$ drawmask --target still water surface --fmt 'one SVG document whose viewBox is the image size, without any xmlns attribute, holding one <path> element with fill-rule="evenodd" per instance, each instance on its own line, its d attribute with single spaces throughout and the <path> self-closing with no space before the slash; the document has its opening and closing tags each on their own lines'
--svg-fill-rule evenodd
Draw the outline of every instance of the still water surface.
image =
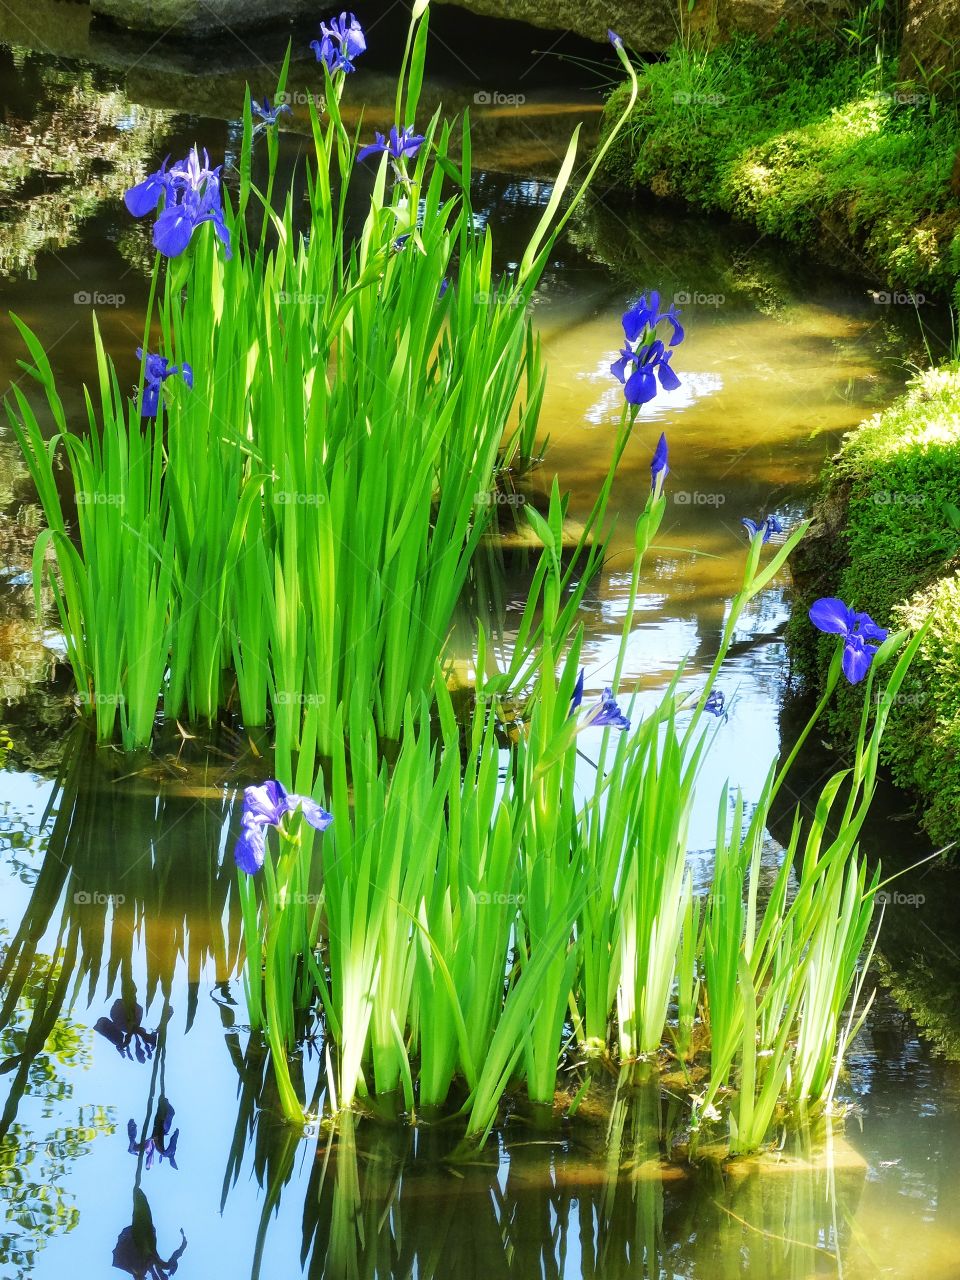
<svg viewBox="0 0 960 1280">
<path fill-rule="evenodd" d="M 7 1002 L 0 1012 L 0 1277 L 137 1276 L 488 1277 L 952 1277 L 960 1274 L 960 1231 L 951 1220 L 960 1180 L 956 993 L 960 988 L 954 877 L 918 872 L 901 886 L 926 901 L 888 909 L 881 960 L 891 990 L 881 996 L 855 1049 L 843 1093 L 855 1108 L 846 1124 L 810 1150 L 788 1134 L 779 1158 L 697 1171 L 668 1161 L 673 1108 L 656 1089 L 633 1089 L 546 1133 L 514 1115 L 469 1168 L 444 1161 L 455 1138 L 440 1125 L 406 1129 L 362 1120 L 300 1138 L 278 1123 L 261 1050 L 247 1032 L 236 969 L 240 935 L 227 837 L 237 788 L 263 768 L 226 732 L 210 751 L 170 741 L 134 761 L 75 742 L 68 688 L 48 687 L 60 653 L 54 628 L 33 625 L 28 572 L 37 516 L 11 441 L 0 435 L 0 678 L 14 766 L 0 773 L 0 950 L 6 955 Z M 670 436 L 670 505 L 632 620 L 625 676 L 643 706 L 686 657 L 691 688 L 710 666 L 743 562 L 742 515 L 799 519 L 839 435 L 894 398 L 923 349 L 916 316 L 874 301 L 864 283 L 812 267 L 755 234 L 676 211 L 606 202 L 586 213 L 559 247 L 535 304 L 551 375 L 542 418 L 549 459 L 583 515 L 605 470 L 622 394 L 609 375 L 625 306 L 647 288 L 682 297 L 687 338 L 676 358 L 683 385 L 644 413 L 616 483 L 614 552 L 585 612 L 587 688 L 598 692 L 612 668 L 626 609 L 633 521 L 647 494 L 649 457 L 661 429 Z M 90 296 L 95 294 L 106 344 L 132 382 L 150 259 L 147 229 L 127 218 L 119 196 L 146 165 L 199 141 L 215 156 L 232 154 L 244 78 L 271 87 L 260 58 L 210 74 L 92 41 L 73 6 L 2 7 L 0 55 L 0 315 L 14 309 L 42 335 L 75 412 L 91 365 Z M 730 707 L 706 766 L 691 847 L 710 848 L 717 791 L 727 778 L 754 798 L 784 730 L 786 582 L 778 582 L 753 604 L 721 680 Z M 480 114 L 476 207 L 494 230 L 500 271 L 515 262 L 540 213 L 572 119 L 597 120 L 597 97 L 571 94 L 540 79 L 521 112 Z M 888 792 L 867 839 L 868 853 L 900 866 L 928 851 L 901 799 Z M 526 567 L 515 557 L 491 594 L 505 635 L 523 595 Z M 152 1132 L 162 1097 L 175 1109 L 164 1145 L 136 1188 L 136 1145 Z M 376 71 L 350 85 L 372 128 L 388 110 Z M 0 383 L 19 377 L 16 332 L 0 320 Z M 283 137 L 283 163 L 293 173 L 303 143 L 301 111 Z M 427 93 L 461 107 L 475 85 L 431 80 Z M 304 1045 L 303 1076 L 308 1095 L 321 1077 L 322 1043 Z M 144 1009 L 139 1028 L 108 1022 L 118 996 Z M 837 763 L 821 752 L 797 783 L 798 799 Z M 945 321 L 932 305 L 923 318 L 933 347 Z M 72 12 L 58 46 L 54 18 Z"/>
</svg>

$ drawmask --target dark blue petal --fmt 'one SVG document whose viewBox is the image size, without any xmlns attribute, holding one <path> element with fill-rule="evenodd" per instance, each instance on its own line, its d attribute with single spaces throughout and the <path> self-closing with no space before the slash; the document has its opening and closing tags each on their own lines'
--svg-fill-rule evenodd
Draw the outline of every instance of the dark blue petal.
<svg viewBox="0 0 960 1280">
<path fill-rule="evenodd" d="M 625 383 L 627 367 L 638 362 L 636 355 L 627 348 L 621 349 L 621 355 L 610 367 L 611 374 L 622 384 Z"/>
<path fill-rule="evenodd" d="M 839 598 L 828 597 L 817 600 L 811 607 L 809 611 L 809 617 L 814 626 L 827 633 L 847 635 L 851 631 L 853 623 L 853 611 Z"/>
<path fill-rule="evenodd" d="M 614 727 L 623 730 L 630 730 L 630 720 L 622 713 L 613 696 L 611 688 L 603 689 L 600 702 L 588 715 L 586 723 L 594 727 Z"/>
<path fill-rule="evenodd" d="M 580 706 L 582 702 L 584 690 L 585 668 L 581 668 L 579 672 L 571 700 L 568 716 L 573 714 Z"/>
<path fill-rule="evenodd" d="M 642 405 L 654 399 L 656 392 L 656 381 L 651 369 L 640 365 L 631 375 L 626 382 L 624 390 L 626 400 L 633 405 Z"/>
<path fill-rule="evenodd" d="M 657 363 L 657 373 L 661 386 L 664 390 L 671 391 L 679 389 L 681 385 L 680 380 L 675 373 L 669 363 L 671 353 L 667 352 Z"/>
<path fill-rule="evenodd" d="M 373 154 L 377 154 L 385 152 L 388 148 L 388 143 L 386 137 L 377 131 L 375 134 L 375 141 L 362 148 L 357 155 L 357 163 L 361 162 Z"/>
<path fill-rule="evenodd" d="M 661 434 L 651 461 L 651 487 L 656 489 L 658 483 L 664 479 L 669 472 L 668 459 L 668 448 L 665 434 Z"/>
<path fill-rule="evenodd" d="M 159 407 L 160 391 L 161 383 L 158 381 L 145 383 L 140 402 L 140 416 L 144 418 L 153 417 L 157 415 Z"/>
<path fill-rule="evenodd" d="M 867 673 L 871 664 L 875 651 L 864 644 L 860 635 L 847 635 L 843 650 L 842 665 L 843 673 L 852 684 L 859 683 Z"/>
<path fill-rule="evenodd" d="M 256 875 L 262 868 L 266 857 L 265 838 L 267 824 L 246 823 L 242 823 L 241 834 L 236 844 L 234 854 L 236 864 L 239 869 L 250 875 Z"/>
<path fill-rule="evenodd" d="M 124 194 L 124 203 L 129 212 L 136 217 L 141 217 L 156 209 L 161 198 L 167 190 L 168 179 L 166 174 L 161 170 L 148 176 L 145 180 L 131 188 Z"/>
<path fill-rule="evenodd" d="M 160 253 L 169 258 L 177 257 L 186 249 L 195 226 L 195 218 L 186 205 L 177 204 L 166 207 L 154 226 L 153 237 L 154 246 Z"/>
</svg>

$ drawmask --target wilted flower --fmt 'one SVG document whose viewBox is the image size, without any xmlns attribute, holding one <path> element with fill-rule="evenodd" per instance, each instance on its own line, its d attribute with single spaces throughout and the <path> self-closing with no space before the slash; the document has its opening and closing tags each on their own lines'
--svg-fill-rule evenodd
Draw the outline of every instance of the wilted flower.
<svg viewBox="0 0 960 1280">
<path fill-rule="evenodd" d="M 235 847 L 235 859 L 238 867 L 249 874 L 255 874 L 262 868 L 265 858 L 267 828 L 279 826 L 285 814 L 294 812 L 299 808 L 307 822 L 319 831 L 325 830 L 333 820 L 332 816 L 311 798 L 290 793 L 277 780 L 270 780 L 258 786 L 245 788 L 240 836 Z"/>
<path fill-rule="evenodd" d="M 779 534 L 783 532 L 782 524 L 776 515 L 769 515 L 757 522 L 749 518 L 742 518 L 741 523 L 748 531 L 751 538 L 760 535 L 762 544 L 767 543 L 773 534 Z"/>
<path fill-rule="evenodd" d="M 163 206 L 153 230 L 153 242 L 156 249 L 166 257 L 176 257 L 185 250 L 195 229 L 204 222 L 212 222 L 217 235 L 225 246 L 227 257 L 231 256 L 230 233 L 224 222 L 220 183 L 221 166 L 210 169 L 208 153 L 204 150 L 202 163 L 195 145 L 186 158 L 168 169 L 166 159 L 160 169 L 126 192 L 124 199 L 128 211 L 137 218 L 156 210 L 162 199 Z"/>
<path fill-rule="evenodd" d="M 387 152 L 394 161 L 398 161 L 407 156 L 414 157 L 424 140 L 424 136 L 415 134 L 409 125 L 398 131 L 396 126 L 392 126 L 388 137 L 375 130 L 375 141 L 362 148 L 357 155 L 357 162 L 362 161 L 372 154 Z"/>
<path fill-rule="evenodd" d="M 820 598 L 810 607 L 809 616 L 814 625 L 822 631 L 843 636 L 844 640 L 842 663 L 842 670 L 847 679 L 854 684 L 863 679 L 869 669 L 877 648 L 888 636 L 888 630 L 877 625 L 867 613 L 854 611 L 839 598 Z"/>
<path fill-rule="evenodd" d="M 129 1012 L 123 1000 L 118 998 L 111 1007 L 109 1017 L 98 1018 L 93 1030 L 108 1039 L 122 1056 L 131 1060 L 135 1056 L 137 1061 L 142 1063 L 151 1057 L 157 1043 L 157 1031 L 147 1031 L 142 1027 L 143 1008 L 135 1002 Z"/>
<path fill-rule="evenodd" d="M 141 403 L 141 417 L 155 417 L 158 411 L 162 384 L 165 379 L 179 374 L 188 388 L 193 388 L 193 368 L 185 362 L 178 366 L 170 366 L 167 359 L 157 354 L 148 353 L 146 357 L 144 376 L 144 385 Z M 143 348 L 137 348 L 137 358 L 143 360 Z"/>
<path fill-rule="evenodd" d="M 251 110 L 263 123 L 257 128 L 275 125 L 278 123 L 279 117 L 283 112 L 292 113 L 292 109 L 288 103 L 281 103 L 271 107 L 269 98 L 265 96 L 262 103 L 258 103 L 256 99 L 251 100 Z"/>
<path fill-rule="evenodd" d="M 320 23 L 321 39 L 312 41 L 310 47 L 315 53 L 318 62 L 323 61 L 331 75 L 340 70 L 346 73 L 355 71 L 352 60 L 366 51 L 366 39 L 360 23 L 354 14 L 344 11 L 336 18 L 331 19 L 329 23 Z"/>
<path fill-rule="evenodd" d="M 661 434 L 651 461 L 651 489 L 657 494 L 662 488 L 666 476 L 669 472 L 667 440 L 665 434 Z"/>
<path fill-rule="evenodd" d="M 161 1096 L 158 1103 L 151 1134 L 148 1138 L 138 1141 L 136 1123 L 132 1118 L 128 1123 L 128 1151 L 133 1154 L 146 1154 L 146 1169 L 151 1169 L 155 1155 L 159 1157 L 160 1163 L 166 1158 L 173 1169 L 177 1169 L 176 1158 L 176 1150 L 180 1129 L 170 1132 L 175 1112 L 165 1097 Z"/>
<path fill-rule="evenodd" d="M 663 322 L 669 323 L 672 331 L 668 347 L 674 347 L 684 340 L 684 333 L 678 319 L 679 313 L 673 303 L 664 314 L 659 311 L 660 301 L 659 294 L 654 290 L 649 296 L 645 295 L 623 315 L 622 322 L 627 343 L 621 350 L 619 359 L 611 365 L 611 372 L 624 387 L 625 399 L 631 404 L 639 406 L 652 400 L 657 393 L 657 380 L 663 390 L 676 390 L 682 384 L 669 364 L 673 354 L 656 335 L 657 327 Z"/>
</svg>

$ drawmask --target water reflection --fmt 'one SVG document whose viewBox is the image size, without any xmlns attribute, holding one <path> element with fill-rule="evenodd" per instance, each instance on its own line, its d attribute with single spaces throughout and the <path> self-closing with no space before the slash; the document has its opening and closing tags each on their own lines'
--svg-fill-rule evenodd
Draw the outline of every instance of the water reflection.
<svg viewBox="0 0 960 1280">
<path fill-rule="evenodd" d="M 672 1120 L 670 1100 L 651 1082 L 639 1085 L 620 1084 L 603 1109 L 565 1133 L 539 1134 L 518 1124 L 500 1132 L 496 1148 L 465 1164 L 450 1163 L 453 1140 L 441 1127 L 402 1131 L 380 1128 L 348 1114 L 318 1140 L 306 1188 L 300 1255 L 309 1280 L 468 1277 L 629 1277 L 641 1275 L 798 1278 L 818 1274 L 869 1275 L 859 1267 L 851 1228 L 865 1183 L 867 1165 L 840 1139 L 829 1132 L 814 1151 L 796 1135 L 787 1150 L 725 1169 L 668 1164 L 663 1156 Z M 277 1129 L 252 1278 L 269 1274 L 268 1213 L 278 1212 L 292 1177 L 293 1155 L 288 1134 Z"/>
<path fill-rule="evenodd" d="M 9 1078 L 9 1095 L 0 1120 L 0 1203 L 6 1223 L 0 1229 L 0 1267 L 4 1276 L 14 1280 L 34 1274 L 39 1254 L 51 1238 L 71 1232 L 79 1220 L 76 1190 L 71 1186 L 73 1167 L 88 1151 L 96 1136 L 114 1132 L 114 1123 L 107 1107 L 71 1106 L 73 1087 L 67 1078 L 68 1070 L 90 1068 L 89 1036 L 83 1027 L 67 1017 L 47 1018 L 48 993 L 70 981 L 70 972 L 39 951 L 19 976 L 14 999 L 7 997 L 0 1020 L 0 1075 Z M 27 1098 L 29 1115 L 19 1122 L 15 1118 L 21 1099 Z M 7 943 L 6 931 L 0 926 L 0 954 Z M 68 1122 L 50 1123 L 54 1115 L 65 1116 L 73 1112 Z"/>
<path fill-rule="evenodd" d="M 166 1259 L 162 1258 L 158 1250 L 157 1234 L 149 1204 L 143 1192 L 137 1186 L 133 1194 L 133 1213 L 131 1225 L 121 1231 L 114 1249 L 112 1259 L 112 1266 L 138 1280 L 165 1280 L 176 1273 L 181 1258 L 187 1247 L 186 1237 L 181 1228 L 181 1243 Z"/>
</svg>

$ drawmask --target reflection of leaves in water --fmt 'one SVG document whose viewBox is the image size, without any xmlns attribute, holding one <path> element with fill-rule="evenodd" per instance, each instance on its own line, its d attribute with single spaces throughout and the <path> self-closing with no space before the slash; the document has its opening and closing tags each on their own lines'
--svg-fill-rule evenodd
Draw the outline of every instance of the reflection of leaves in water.
<svg viewBox="0 0 960 1280">
<path fill-rule="evenodd" d="M 0 125 L 0 275 L 35 274 L 36 255 L 50 248 L 61 249 L 76 240 L 79 225 L 108 200 L 116 199 L 139 177 L 141 160 L 153 150 L 168 113 L 133 105 L 119 89 L 99 85 L 95 72 L 61 69 L 30 53 L 0 51 L 0 69 L 10 106 Z"/>
<path fill-rule="evenodd" d="M 115 1127 L 109 1111 L 100 1107 L 78 1107 L 75 1122 L 48 1127 L 36 1121 L 50 1121 L 55 1114 L 62 1118 L 63 1106 L 71 1098 L 71 1085 L 59 1074 L 63 1067 L 81 1067 L 89 1064 L 89 1042 L 79 1027 L 68 1018 L 56 1018 L 38 1054 L 27 1056 L 30 1027 L 50 976 L 49 958 L 37 955 L 22 988 L 12 1016 L 0 1032 L 0 1072 L 14 1076 L 11 1087 L 33 1102 L 30 1118 L 11 1124 L 0 1141 L 0 1199 L 6 1224 L 0 1232 L 0 1274 L 12 1280 L 32 1274 L 36 1255 L 52 1237 L 74 1229 L 79 1217 L 72 1195 L 64 1189 L 72 1164 L 87 1151 L 96 1135 L 113 1133 Z"/>
</svg>

